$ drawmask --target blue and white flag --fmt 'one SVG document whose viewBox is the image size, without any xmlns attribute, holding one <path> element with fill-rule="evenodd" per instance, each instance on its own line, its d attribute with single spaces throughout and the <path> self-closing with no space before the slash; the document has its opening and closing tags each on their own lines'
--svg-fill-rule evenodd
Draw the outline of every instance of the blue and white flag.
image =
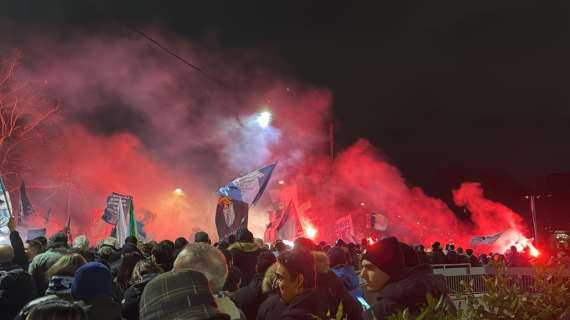
<svg viewBox="0 0 570 320">
<path fill-rule="evenodd" d="M 227 197 L 233 200 L 242 202 L 253 205 L 260 199 L 269 181 L 276 164 L 271 165 L 249 173 L 247 175 L 239 177 L 231 181 L 227 186 L 221 187 L 218 191 L 218 196 Z"/>
<path fill-rule="evenodd" d="M 9 220 L 12 215 L 12 209 L 10 200 L 8 192 L 6 189 L 2 178 L 0 176 L 0 228 L 5 227 L 8 223 Z"/>
</svg>

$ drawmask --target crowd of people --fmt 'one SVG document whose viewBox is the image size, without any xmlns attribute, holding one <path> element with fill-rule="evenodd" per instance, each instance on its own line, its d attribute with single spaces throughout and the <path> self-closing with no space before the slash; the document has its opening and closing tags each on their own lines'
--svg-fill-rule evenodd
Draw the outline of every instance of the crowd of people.
<svg viewBox="0 0 570 320">
<path fill-rule="evenodd" d="M 445 250 L 436 242 L 429 253 L 422 247 L 412 247 L 392 237 L 369 243 L 355 244 L 338 241 L 331 246 L 323 242 L 317 244 L 306 238 L 296 238 L 292 247 L 279 240 L 269 246 L 245 228 L 218 243 L 212 243 L 207 232 L 197 232 L 192 239 L 177 238 L 174 242 L 170 240 L 143 242 L 129 236 L 121 247 L 111 236 L 92 247 L 85 236 L 77 236 L 70 245 L 66 233 L 56 233 L 48 239 L 41 237 L 23 242 L 11 219 L 9 223 L 11 245 L 0 245 L 0 319 L 128 319 L 159 320 L 180 319 L 384 319 L 395 312 L 407 309 L 412 313 L 418 312 L 427 295 L 447 297 L 446 286 L 436 279 L 430 264 L 451 263 L 470 263 L 475 266 L 487 263 L 484 259 L 475 257 L 472 250 L 457 250 L 450 244 Z M 512 254 L 508 263 L 519 263 Z"/>
</svg>

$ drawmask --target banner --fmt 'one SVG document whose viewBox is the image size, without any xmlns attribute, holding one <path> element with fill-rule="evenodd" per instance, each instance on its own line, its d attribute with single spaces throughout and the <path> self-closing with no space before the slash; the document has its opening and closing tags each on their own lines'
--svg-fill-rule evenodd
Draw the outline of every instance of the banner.
<svg viewBox="0 0 570 320">
<path fill-rule="evenodd" d="M 270 179 L 276 164 L 271 165 L 249 173 L 247 175 L 239 177 L 231 181 L 227 186 L 221 187 L 218 191 L 218 195 L 222 197 L 226 197 L 232 200 L 246 203 L 253 206 L 261 197 Z"/>
<path fill-rule="evenodd" d="M 304 235 L 304 233 L 300 219 L 295 205 L 293 201 L 290 201 L 286 209 L 273 212 L 270 223 L 267 227 L 264 237 L 266 240 L 272 242 L 278 239 L 287 240 L 293 240 Z"/>
<path fill-rule="evenodd" d="M 109 224 L 115 225 L 117 224 L 119 209 L 119 203 L 122 203 L 123 208 L 123 212 L 130 212 L 133 196 L 125 195 L 113 192 L 107 199 L 107 206 L 104 211 L 102 218 L 102 220 Z"/>
<path fill-rule="evenodd" d="M 490 245 L 492 244 L 502 236 L 504 232 L 498 232 L 498 233 L 490 235 L 484 236 L 475 236 L 470 240 L 471 247 L 474 247 L 480 245 Z"/>
<path fill-rule="evenodd" d="M 215 221 L 219 239 L 222 240 L 231 234 L 235 234 L 238 230 L 247 228 L 248 222 L 248 211 L 249 207 L 247 203 L 239 201 L 233 200 L 227 197 L 220 197 L 217 204 Z"/>
<path fill-rule="evenodd" d="M 7 226 L 9 220 L 12 215 L 12 209 L 9 194 L 5 187 L 4 183 L 2 178 L 0 176 L 0 228 Z"/>
<path fill-rule="evenodd" d="M 27 194 L 25 183 L 24 184 L 23 180 L 20 189 L 20 219 L 24 218 L 34 213 L 34 209 L 29 198 Z"/>
<path fill-rule="evenodd" d="M 337 238 L 342 240 L 347 243 L 358 243 L 355 236 L 353 223 L 351 215 L 346 215 L 336 220 L 335 226 L 335 230 Z"/>
</svg>

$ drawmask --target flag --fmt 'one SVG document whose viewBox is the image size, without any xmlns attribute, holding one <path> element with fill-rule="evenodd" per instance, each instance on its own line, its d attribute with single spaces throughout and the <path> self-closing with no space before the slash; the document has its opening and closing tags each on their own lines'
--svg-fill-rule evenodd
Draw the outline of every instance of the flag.
<svg viewBox="0 0 570 320">
<path fill-rule="evenodd" d="M 68 239 L 68 241 L 72 241 L 71 230 L 71 215 L 68 215 L 68 218 L 66 224 L 63 229 L 62 232 L 63 232 L 67 235 Z"/>
<path fill-rule="evenodd" d="M 292 240 L 303 235 L 303 228 L 294 202 L 291 199 L 286 209 L 275 212 L 269 225 L 268 225 L 264 236 L 266 241 L 270 241 L 272 242 L 278 239 L 288 240 Z"/>
<path fill-rule="evenodd" d="M 231 234 L 235 234 L 238 230 L 247 228 L 248 220 L 248 211 L 249 207 L 247 203 L 231 199 L 228 197 L 220 197 L 217 204 L 215 221 L 219 239 L 223 239 Z"/>
<path fill-rule="evenodd" d="M 108 196 L 107 201 L 107 205 L 101 218 L 104 221 L 109 224 L 116 225 L 118 216 L 119 208 L 119 201 L 121 201 L 123 208 L 123 212 L 129 212 L 132 200 L 132 196 L 120 194 L 115 192 Z"/>
<path fill-rule="evenodd" d="M 475 236 L 470 240 L 471 247 L 474 247 L 480 245 L 490 245 L 492 244 L 502 236 L 504 232 L 498 232 L 498 233 L 490 235 L 484 236 Z"/>
<path fill-rule="evenodd" d="M 122 200 L 120 198 L 119 200 L 119 204 L 118 209 L 119 211 L 117 215 L 116 233 L 116 237 L 120 246 L 123 246 L 128 235 L 127 224 L 126 226 L 125 216 L 122 204 Z"/>
<path fill-rule="evenodd" d="M 349 213 L 348 215 L 342 217 L 338 219 L 335 224 L 335 231 L 338 239 L 342 239 L 344 241 L 348 243 L 357 243 L 355 235 L 352 217 Z"/>
<path fill-rule="evenodd" d="M 20 189 L 20 219 L 21 219 L 30 215 L 34 213 L 34 209 L 27 195 L 25 183 L 24 184 L 23 180 Z"/>
<path fill-rule="evenodd" d="M 44 216 L 44 222 L 46 226 L 48 225 L 51 215 L 51 208 L 48 208 L 48 209 Z"/>
<path fill-rule="evenodd" d="M 132 200 L 130 205 L 129 212 L 129 219 L 128 232 L 128 236 L 133 236 L 139 239 L 136 220 L 135 221 L 134 203 Z"/>
<path fill-rule="evenodd" d="M 247 175 L 239 177 L 231 181 L 227 186 L 221 187 L 218 191 L 218 195 L 222 197 L 227 197 L 233 200 L 243 202 L 253 206 L 261 197 L 269 181 L 276 164 L 271 165 L 249 173 Z"/>
<path fill-rule="evenodd" d="M 11 205 L 9 196 L 8 192 L 5 187 L 2 177 L 0 177 L 0 228 L 3 227 L 7 226 L 9 220 L 12 215 Z"/>
</svg>

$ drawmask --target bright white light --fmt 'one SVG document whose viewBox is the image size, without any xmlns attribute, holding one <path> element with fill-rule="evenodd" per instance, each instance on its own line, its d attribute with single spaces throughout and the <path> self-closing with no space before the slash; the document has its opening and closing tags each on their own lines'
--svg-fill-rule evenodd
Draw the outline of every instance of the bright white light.
<svg viewBox="0 0 570 320">
<path fill-rule="evenodd" d="M 278 184 L 282 185 L 286 182 L 284 180 L 280 180 L 279 179 Z"/>
<path fill-rule="evenodd" d="M 266 128 L 270 125 L 272 116 L 270 112 L 265 111 L 263 112 L 262 112 L 258 115 L 257 120 L 258 123 L 261 128 Z"/>
<path fill-rule="evenodd" d="M 365 203 L 363 202 L 360 203 L 361 206 L 365 206 Z"/>
<path fill-rule="evenodd" d="M 181 196 L 184 195 L 184 191 L 180 188 L 175 189 L 173 192 L 175 195 Z"/>
<path fill-rule="evenodd" d="M 315 238 L 317 231 L 317 230 L 310 226 L 308 226 L 305 231 L 308 238 L 313 239 Z"/>
</svg>

